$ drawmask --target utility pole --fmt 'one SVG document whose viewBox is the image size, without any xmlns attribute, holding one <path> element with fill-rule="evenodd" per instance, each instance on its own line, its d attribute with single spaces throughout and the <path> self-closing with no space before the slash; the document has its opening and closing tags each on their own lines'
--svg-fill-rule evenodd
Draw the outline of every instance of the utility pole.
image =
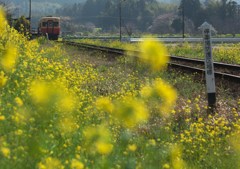
<svg viewBox="0 0 240 169">
<path fill-rule="evenodd" d="M 29 32 L 31 32 L 31 8 L 32 4 L 31 6 L 31 0 L 29 0 Z"/>
<path fill-rule="evenodd" d="M 122 39 L 122 1 L 126 1 L 124 0 L 119 0 L 119 39 L 120 43 Z"/>
<path fill-rule="evenodd" d="M 182 0 L 182 38 L 185 38 L 185 0 Z"/>
</svg>

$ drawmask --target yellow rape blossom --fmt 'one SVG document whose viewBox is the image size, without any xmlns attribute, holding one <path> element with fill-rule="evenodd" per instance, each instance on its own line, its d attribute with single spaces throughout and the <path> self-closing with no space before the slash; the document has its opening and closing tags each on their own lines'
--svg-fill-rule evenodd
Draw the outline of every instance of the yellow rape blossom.
<svg viewBox="0 0 240 169">
<path fill-rule="evenodd" d="M 95 153 L 95 151 L 98 153 L 104 155 L 106 155 L 112 152 L 113 146 L 111 143 L 111 134 L 109 130 L 103 125 L 99 125 L 101 126 L 91 127 L 89 127 L 84 130 L 84 134 L 86 141 L 86 142 Z"/>
<path fill-rule="evenodd" d="M 108 97 L 101 97 L 96 100 L 96 104 L 97 108 L 107 112 L 112 112 L 114 107 L 111 101 Z"/>
<path fill-rule="evenodd" d="M 122 100 L 124 101 L 119 101 L 115 106 L 115 110 L 113 113 L 116 117 L 118 120 L 122 121 L 122 122 L 124 126 L 129 128 L 133 128 L 137 125 L 148 120 L 149 116 L 149 113 L 145 105 L 142 101 L 135 98 L 127 97 Z"/>
<path fill-rule="evenodd" d="M 129 145 L 128 146 L 128 150 L 133 152 L 136 151 L 137 147 L 136 144 L 131 144 Z"/>
<path fill-rule="evenodd" d="M 97 142 L 96 145 L 97 151 L 99 154 L 106 155 L 112 152 L 113 146 L 112 144 L 103 142 Z"/>
<path fill-rule="evenodd" d="M 89 141 L 89 142 L 97 140 L 97 141 L 102 140 L 107 141 L 111 138 L 111 134 L 109 130 L 103 125 L 99 125 L 101 126 L 91 127 L 87 127 L 84 131 L 84 135 L 87 141 Z"/>
<path fill-rule="evenodd" d="M 156 146 L 156 141 L 153 139 L 149 139 L 151 140 L 148 140 L 149 145 Z"/>
<path fill-rule="evenodd" d="M 28 120 L 29 118 L 29 116 L 28 112 L 21 110 L 18 111 L 20 112 L 15 112 L 11 117 L 12 120 L 18 124 L 22 124 Z"/>
<path fill-rule="evenodd" d="M 75 101 L 73 96 L 71 95 L 63 95 L 58 103 L 59 108 L 60 106 L 61 111 L 66 112 L 70 112 L 74 110 L 75 106 Z"/>
<path fill-rule="evenodd" d="M 177 93 L 175 89 L 170 85 L 163 81 L 162 79 L 158 78 L 153 82 L 153 85 L 151 86 L 147 86 L 142 88 L 141 92 L 142 96 L 147 98 L 156 96 L 161 98 L 162 100 L 162 104 L 160 104 L 160 110 L 161 114 L 165 117 L 168 117 L 170 114 L 171 108 L 172 110 L 174 106 L 177 98 Z"/>
<path fill-rule="evenodd" d="M 81 146 L 77 146 L 76 149 L 78 151 L 82 150 L 81 149 Z"/>
<path fill-rule="evenodd" d="M 163 81 L 162 79 L 158 78 L 153 82 L 154 83 L 150 86 L 146 86 L 142 88 L 140 92 L 143 98 L 159 97 L 161 100 L 162 98 L 162 104 L 160 104 L 160 110 L 161 114 L 165 117 L 167 117 L 171 114 L 168 112 L 172 111 L 173 107 L 174 106 L 177 99 L 177 93 L 175 89 L 170 85 Z"/>
<path fill-rule="evenodd" d="M 148 98 L 151 97 L 152 93 L 152 88 L 149 86 L 144 86 L 141 90 L 140 92 L 142 97 L 144 98 Z"/>
<path fill-rule="evenodd" d="M 4 157 L 9 158 L 10 156 L 10 149 L 5 147 L 3 147 L 2 146 L 1 151 Z"/>
<path fill-rule="evenodd" d="M 51 90 L 50 89 L 46 82 L 40 81 L 35 81 L 33 82 L 32 83 L 30 89 L 30 94 L 35 102 L 38 103 L 46 103 L 48 101 L 48 97 Z"/>
<path fill-rule="evenodd" d="M 229 141 L 231 145 L 236 152 L 240 152 L 240 131 L 236 131 L 232 134 L 234 135 L 230 137 Z"/>
<path fill-rule="evenodd" d="M 170 167 L 171 166 L 167 163 L 163 165 L 163 169 L 169 169 Z"/>
<path fill-rule="evenodd" d="M 68 117 L 64 117 L 60 119 L 58 126 L 59 129 L 63 135 L 70 134 L 77 130 L 78 129 L 78 125 L 76 123 L 74 118 Z"/>
<path fill-rule="evenodd" d="M 0 73 L 0 87 L 2 87 L 6 84 L 7 80 L 7 77 L 6 77 L 4 72 L 2 70 Z"/>
<path fill-rule="evenodd" d="M 75 159 L 74 158 L 71 162 L 71 169 L 83 169 L 84 168 L 84 164 L 81 162 Z"/>
<path fill-rule="evenodd" d="M 162 115 L 166 116 L 170 115 L 168 113 L 173 107 L 176 101 L 177 97 L 177 93 L 172 86 L 169 85 L 162 80 L 160 79 L 156 79 L 154 83 L 154 91 L 163 99 L 163 103 L 161 105 L 160 110 L 162 114 Z"/>
<path fill-rule="evenodd" d="M 23 100 L 22 102 L 21 98 L 17 97 L 15 99 L 16 104 L 20 107 L 23 105 Z"/>
<path fill-rule="evenodd" d="M 185 168 L 186 165 L 182 158 L 182 151 L 180 146 L 178 145 L 173 145 L 171 149 L 171 156 L 172 164 L 174 169 L 181 169 Z"/>
<path fill-rule="evenodd" d="M 39 169 L 64 169 L 64 167 L 58 159 L 50 157 L 47 158 L 42 162 L 39 163 L 38 166 Z"/>
<path fill-rule="evenodd" d="M 0 116 L 0 121 L 1 121 L 5 120 L 5 116 L 1 115 Z"/>
<path fill-rule="evenodd" d="M 23 134 L 23 131 L 20 129 L 19 129 L 15 131 L 15 134 L 19 136 Z"/>
<path fill-rule="evenodd" d="M 17 58 L 17 49 L 16 47 L 12 45 L 8 45 L 5 53 L 1 59 L 0 60 L 1 66 L 2 66 L 4 70 L 9 71 L 11 71 L 15 66 Z"/>
<path fill-rule="evenodd" d="M 168 53 L 166 47 L 161 43 L 156 41 L 146 40 L 148 41 L 143 41 L 140 45 L 140 49 L 142 49 L 142 52 L 140 56 L 143 62 L 145 62 L 149 64 L 153 70 L 160 70 L 166 67 L 167 63 L 168 63 L 169 59 Z"/>
<path fill-rule="evenodd" d="M 1 22 L 0 26 L 0 30 L 3 29 L 6 23 L 6 19 L 4 11 L 2 7 L 0 5 L 0 24 Z"/>
</svg>

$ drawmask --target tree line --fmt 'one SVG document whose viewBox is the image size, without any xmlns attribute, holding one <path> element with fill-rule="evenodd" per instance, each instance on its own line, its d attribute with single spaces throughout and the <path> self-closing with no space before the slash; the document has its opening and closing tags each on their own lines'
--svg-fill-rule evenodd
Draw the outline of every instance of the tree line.
<svg viewBox="0 0 240 169">
<path fill-rule="evenodd" d="M 167 4 L 161 3 L 155 0 L 87 0 L 86 2 L 64 7 L 56 11 L 56 15 L 71 17 L 72 22 L 81 24 L 83 28 L 87 26 L 90 27 L 99 27 L 104 31 L 108 31 L 119 28 L 119 23 L 120 9 L 121 7 L 122 24 L 127 30 L 134 29 L 142 32 L 161 33 L 181 33 L 184 17 L 185 28 L 188 33 L 195 33 L 200 25 L 205 21 L 206 21 L 213 25 L 219 33 L 229 33 L 234 34 L 239 33 L 240 19 L 240 6 L 235 0 L 206 0 L 203 2 L 199 0 L 181 0 L 179 5 L 173 4 Z"/>
<path fill-rule="evenodd" d="M 212 24 L 216 29 L 219 33 L 224 33 L 222 34 L 230 33 L 235 34 L 240 32 L 239 30 L 240 26 L 240 6 L 236 1 L 230 0 L 218 0 L 220 1 L 212 0 L 206 0 L 203 4 L 202 2 L 201 4 L 199 0 L 181 0 L 181 2 L 178 9 L 178 17 L 173 20 L 172 27 L 176 30 L 174 31 L 179 31 L 182 29 L 179 24 L 180 23 L 181 23 L 183 18 L 183 14 L 185 15 L 186 19 L 186 20 L 190 20 L 190 21 L 194 27 L 195 31 L 204 21 L 206 21 Z"/>
<path fill-rule="evenodd" d="M 121 8 L 122 26 L 128 29 L 133 29 L 141 31 L 145 31 L 149 29 L 155 18 L 163 13 L 171 11 L 174 5 L 164 5 L 164 8 L 157 0 L 88 0 L 83 4 L 75 4 L 71 6 L 67 6 L 57 10 L 55 15 L 64 16 L 69 16 L 75 23 L 79 23 L 87 25 L 93 25 L 100 28 L 104 31 L 110 31 L 116 29 L 118 29 L 119 25 L 120 8 Z M 176 7 L 173 8 L 177 9 Z"/>
</svg>

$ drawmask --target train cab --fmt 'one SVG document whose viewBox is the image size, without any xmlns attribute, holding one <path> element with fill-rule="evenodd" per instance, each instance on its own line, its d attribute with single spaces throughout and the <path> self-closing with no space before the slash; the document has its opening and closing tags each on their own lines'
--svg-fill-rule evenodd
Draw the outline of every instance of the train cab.
<svg viewBox="0 0 240 169">
<path fill-rule="evenodd" d="M 57 40 L 60 33 L 60 17 L 42 17 L 39 23 L 39 34 L 41 34 L 47 36 L 51 40 Z"/>
</svg>

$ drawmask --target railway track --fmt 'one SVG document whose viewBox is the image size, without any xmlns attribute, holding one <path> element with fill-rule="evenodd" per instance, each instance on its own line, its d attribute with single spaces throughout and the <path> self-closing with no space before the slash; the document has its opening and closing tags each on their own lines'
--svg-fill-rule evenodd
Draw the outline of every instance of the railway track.
<svg viewBox="0 0 240 169">
<path fill-rule="evenodd" d="M 236 86 L 238 92 L 239 90 L 240 92 L 240 65 L 235 65 L 222 63 L 218 62 L 214 62 L 215 76 L 217 80 L 225 81 L 231 85 Z M 204 60 L 193 59 L 176 56 L 170 56 L 170 60 L 169 67 L 177 69 L 181 69 L 181 70 L 190 72 L 195 73 L 195 72 L 200 74 L 205 75 L 204 64 Z M 84 48 L 95 50 L 98 50 L 116 55 L 125 55 L 126 51 L 122 49 L 94 45 L 88 44 L 80 43 L 69 41 L 63 41 L 63 43 L 69 45 Z M 138 57 L 140 53 L 139 51 L 130 51 L 131 55 Z"/>
</svg>

